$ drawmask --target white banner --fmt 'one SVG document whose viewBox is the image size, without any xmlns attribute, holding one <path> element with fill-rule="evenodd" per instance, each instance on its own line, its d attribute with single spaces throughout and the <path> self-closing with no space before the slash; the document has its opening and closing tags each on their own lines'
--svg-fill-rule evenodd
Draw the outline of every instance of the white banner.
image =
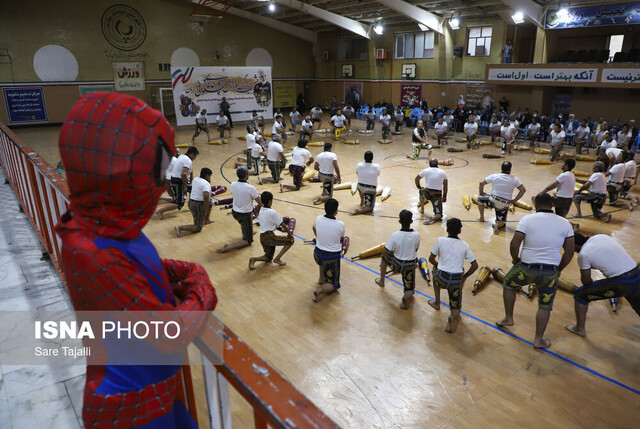
<svg viewBox="0 0 640 429">
<path fill-rule="evenodd" d="M 603 69 L 602 73 L 601 82 L 606 83 L 627 84 L 629 83 L 640 84 L 640 68 L 627 68 L 625 69 Z"/>
<path fill-rule="evenodd" d="M 530 82 L 596 82 L 597 76 L 597 69 L 593 68 L 572 68 L 568 69 L 556 68 L 490 68 L 488 74 L 487 81 L 510 82 L 519 82 L 523 81 Z"/>
<path fill-rule="evenodd" d="M 112 66 L 114 74 L 114 85 L 116 91 L 134 91 L 145 90 L 145 83 L 144 62 L 112 62 Z"/>
<path fill-rule="evenodd" d="M 206 108 L 209 122 L 213 123 L 215 118 L 220 112 L 220 104 L 225 96 L 233 120 L 245 121 L 250 119 L 253 110 L 267 119 L 273 119 L 273 99 L 271 67 L 171 67 L 173 93 L 177 122 L 179 126 L 195 124 L 195 115 Z"/>
</svg>

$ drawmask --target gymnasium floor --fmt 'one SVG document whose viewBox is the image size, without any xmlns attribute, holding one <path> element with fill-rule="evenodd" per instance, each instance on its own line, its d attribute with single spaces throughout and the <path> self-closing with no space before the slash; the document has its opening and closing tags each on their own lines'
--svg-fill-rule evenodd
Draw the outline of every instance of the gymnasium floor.
<svg viewBox="0 0 640 429">
<path fill-rule="evenodd" d="M 426 153 L 416 162 L 405 157 L 410 150 L 410 130 L 406 130 L 389 145 L 379 145 L 380 128 L 372 135 L 352 133 L 360 145 L 334 144 L 344 182 L 356 180 L 355 167 L 367 149 L 375 152 L 374 161 L 382 167 L 379 184 L 392 187 L 391 197 L 382 203 L 378 200 L 374 215 L 348 216 L 360 201 L 347 190 L 334 192 L 352 245 L 342 264 L 341 291 L 318 304 L 311 302 L 318 271 L 312 256 L 313 248 L 302 241 L 314 237 L 311 228 L 315 217 L 323 213 L 322 206 L 312 206 L 312 198 L 320 193 L 320 184 L 311 184 L 298 192 L 279 193 L 277 184 L 259 186 L 255 177 L 249 179 L 260 190 L 270 190 L 275 196 L 273 208 L 281 215 L 297 218 L 295 246 L 283 257 L 286 267 L 256 264 L 256 271 L 247 270 L 248 257 L 262 255 L 259 244 L 226 254 L 215 253 L 225 243 L 240 239 L 240 227 L 225 210 L 212 209 L 215 222 L 198 234 L 176 239 L 174 226 L 192 222 L 189 211 L 170 212 L 164 222 L 155 216 L 144 229 L 163 257 L 190 260 L 204 265 L 216 287 L 223 321 L 340 425 L 353 428 L 492 427 L 635 427 L 640 417 L 640 319 L 623 299 L 615 315 L 607 302 L 599 301 L 589 307 L 586 338 L 577 337 L 563 328 L 574 321 L 573 298 L 559 290 L 546 335 L 554 343 L 547 352 L 532 349 L 536 303 L 519 296 L 515 310 L 515 326 L 503 332 L 493 324 L 503 317 L 502 288 L 495 280 L 476 296 L 471 295 L 472 280 L 466 284 L 462 307 L 463 319 L 455 335 L 444 331 L 449 308 L 436 312 L 427 303 L 433 292 L 419 276 L 416 296 L 409 311 L 399 309 L 402 290 L 400 276 L 392 276 L 383 290 L 374 283 L 380 258 L 351 261 L 349 257 L 387 240 L 391 233 L 399 228 L 396 215 L 404 208 L 414 211 L 414 228 L 422 234 L 419 256 L 427 257 L 437 237 L 446 235 L 444 224 L 425 226 L 419 219 L 414 178 L 426 164 Z M 463 220 L 462 239 L 468 242 L 480 266 L 510 268 L 509 242 L 523 209 L 510 214 L 506 234 L 492 235 L 493 212 L 486 211 L 487 223 L 478 223 L 475 205 L 468 213 L 462 206 L 461 197 L 478 193 L 478 181 L 499 170 L 502 159 L 481 159 L 481 153 L 500 153 L 494 146 L 483 146 L 477 150 L 449 154 L 443 149 L 434 150 L 434 158 L 454 158 L 454 166 L 442 167 L 449 179 L 449 195 L 444 207 L 445 218 L 455 216 Z M 196 142 L 201 154 L 194 163 L 194 175 L 205 165 L 214 171 L 212 184 L 226 185 L 235 178 L 233 160 L 245 147 L 245 142 L 234 137 L 228 145 L 207 145 L 203 136 Z M 603 224 L 590 217 L 580 220 L 581 233 L 590 235 L 602 232 L 613 235 L 637 261 L 640 257 L 638 220 L 636 212 L 606 208 L 614 212 L 611 224 Z M 512 152 L 513 172 L 528 189 L 523 199 L 526 203 L 560 173 L 560 165 L 531 165 L 532 152 Z M 53 165 L 57 164 L 57 127 L 15 129 L 16 133 Z M 246 428 L 252 418 L 248 407 L 232 396 L 234 425 Z M 575 256 L 562 277 L 576 284 L 580 278 Z M 177 130 L 177 144 L 190 142 L 192 129 Z M 576 169 L 590 171 L 591 163 L 578 162 Z M 244 135 L 244 125 L 237 124 L 234 136 Z M 316 135 L 313 141 L 329 140 L 331 135 Z M 354 121 L 354 128 L 363 128 L 363 121 Z M 310 147 L 314 157 L 322 148 Z M 590 208 L 583 205 L 583 214 L 591 214 Z M 464 147 L 451 139 L 449 146 Z M 292 135 L 286 147 L 296 144 Z M 283 174 L 284 182 L 290 183 L 291 177 Z"/>
</svg>

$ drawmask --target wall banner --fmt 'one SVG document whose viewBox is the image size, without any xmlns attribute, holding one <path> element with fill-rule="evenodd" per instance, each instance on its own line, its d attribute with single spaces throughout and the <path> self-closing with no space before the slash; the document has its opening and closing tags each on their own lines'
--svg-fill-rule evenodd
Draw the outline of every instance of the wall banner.
<svg viewBox="0 0 640 429">
<path fill-rule="evenodd" d="M 602 72 L 601 82 L 604 83 L 623 84 L 627 84 L 631 83 L 636 84 L 640 84 L 640 68 L 627 68 L 625 69 L 604 69 Z"/>
<path fill-rule="evenodd" d="M 420 102 L 422 99 L 422 84 L 400 84 L 400 105 L 406 105 L 411 97 L 416 101 L 415 104 L 416 107 L 419 107 Z"/>
<path fill-rule="evenodd" d="M 134 91 L 145 90 L 145 83 L 144 62 L 112 62 L 112 66 L 114 75 L 114 82 L 116 91 Z"/>
<path fill-rule="evenodd" d="M 114 90 L 114 85 L 80 85 L 79 88 L 79 94 L 80 96 L 92 94 L 98 92 L 113 92 Z"/>
<path fill-rule="evenodd" d="M 274 108 L 291 107 L 295 106 L 296 100 L 296 86 L 295 82 L 274 82 Z"/>
<path fill-rule="evenodd" d="M 271 67 L 171 67 L 173 93 L 177 122 L 179 126 L 195 124 L 194 116 L 203 109 L 207 109 L 207 115 L 217 115 L 220 110 L 219 106 L 223 97 L 226 97 L 233 120 L 248 120 L 254 110 L 261 114 L 267 119 L 273 119 L 273 98 L 271 78 Z"/>
<path fill-rule="evenodd" d="M 3 88 L 3 93 L 10 124 L 19 124 L 43 122 L 48 122 L 48 118 L 43 90 L 43 87 L 13 87 L 9 88 Z"/>
<path fill-rule="evenodd" d="M 566 69 L 558 68 L 489 68 L 487 79 L 488 81 L 509 82 L 556 82 L 565 83 L 569 82 L 588 83 L 596 82 L 597 78 L 597 69 L 593 68 L 570 68 Z"/>
<path fill-rule="evenodd" d="M 546 15 L 545 29 L 557 29 L 583 27 L 589 27 L 619 25 L 627 25 L 640 24 L 640 3 L 636 2 L 632 3 L 594 6 L 592 7 L 580 7 L 568 8 L 568 14 L 565 16 L 558 15 L 558 10 L 548 11 Z"/>
<path fill-rule="evenodd" d="M 467 85 L 466 89 L 465 108 L 480 109 L 489 105 L 493 97 L 494 88 L 490 86 L 478 85 Z"/>
</svg>

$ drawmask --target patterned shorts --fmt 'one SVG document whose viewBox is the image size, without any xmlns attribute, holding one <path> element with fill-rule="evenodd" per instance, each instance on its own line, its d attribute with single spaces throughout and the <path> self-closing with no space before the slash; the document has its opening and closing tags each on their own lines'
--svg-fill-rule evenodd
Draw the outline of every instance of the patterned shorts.
<svg viewBox="0 0 640 429">
<path fill-rule="evenodd" d="M 601 210 L 604 205 L 606 201 L 606 194 L 596 193 L 591 192 L 587 194 L 582 193 L 575 195 L 574 200 L 575 202 L 584 201 L 590 203 L 594 216 L 599 218 L 602 213 Z"/>
<path fill-rule="evenodd" d="M 178 210 L 181 210 L 185 203 L 185 195 L 183 182 L 181 178 L 172 177 L 170 185 L 173 193 L 173 203 L 178 205 Z"/>
<path fill-rule="evenodd" d="M 535 284 L 538 291 L 538 308 L 551 311 L 557 290 L 558 276 L 557 268 L 549 265 L 541 266 L 537 264 L 530 265 L 522 262 L 517 262 L 509 271 L 506 275 L 503 282 L 503 287 L 507 289 L 514 290 L 530 284 Z"/>
<path fill-rule="evenodd" d="M 202 229 L 206 220 L 205 217 L 205 203 L 202 201 L 195 201 L 190 199 L 188 205 L 189 209 L 193 216 L 194 220 L 195 232 L 200 232 Z M 209 201 L 210 206 L 213 204 Z"/>
<path fill-rule="evenodd" d="M 319 173 L 319 178 L 322 182 L 323 190 L 324 195 L 328 195 L 329 197 L 333 197 L 334 176 L 329 174 Z"/>
<path fill-rule="evenodd" d="M 442 191 L 431 189 L 424 188 L 420 191 L 420 195 L 427 201 L 429 201 L 432 203 L 434 212 L 436 215 L 440 215 L 443 213 L 442 200 Z"/>
<path fill-rule="evenodd" d="M 364 198 L 365 206 L 372 209 L 375 207 L 376 197 L 376 187 L 371 187 L 371 186 L 358 183 L 357 190 L 362 193 Z"/>
<path fill-rule="evenodd" d="M 478 202 L 490 208 L 494 208 L 496 216 L 496 221 L 506 222 L 509 209 L 509 204 L 502 201 L 498 200 L 492 195 L 488 195 L 479 195 L 477 198 Z"/>
<path fill-rule="evenodd" d="M 289 171 L 293 179 L 293 184 L 298 188 L 302 186 L 303 179 L 303 175 L 305 170 L 305 167 L 291 164 L 289 166 Z"/>
<path fill-rule="evenodd" d="M 636 312 L 640 315 L 640 287 L 637 286 L 640 284 L 640 270 L 636 267 L 628 272 L 612 278 L 607 278 L 581 287 L 576 289 L 574 299 L 581 304 L 587 304 L 592 301 L 624 297 L 628 300 Z"/>
<path fill-rule="evenodd" d="M 448 290 L 450 309 L 455 310 L 461 309 L 462 295 L 462 273 L 458 273 L 454 274 L 434 268 L 433 275 L 434 282 L 439 288 Z"/>
<path fill-rule="evenodd" d="M 410 261 L 405 261 L 397 259 L 395 256 L 387 255 L 383 255 L 382 258 L 393 271 L 395 273 L 401 273 L 404 289 L 405 292 L 411 290 L 412 292 L 415 288 L 415 272 L 417 265 L 417 259 Z"/>
<path fill-rule="evenodd" d="M 321 250 L 316 247 L 314 251 L 314 259 L 321 269 L 327 283 L 332 284 L 336 290 L 340 288 L 340 276 L 341 252 L 329 252 Z"/>
<path fill-rule="evenodd" d="M 283 246 L 292 245 L 294 242 L 294 238 L 288 236 L 276 235 L 273 231 L 269 231 L 265 233 L 261 233 L 260 238 L 260 242 L 264 250 L 266 257 L 271 261 L 275 254 L 276 246 Z"/>
</svg>

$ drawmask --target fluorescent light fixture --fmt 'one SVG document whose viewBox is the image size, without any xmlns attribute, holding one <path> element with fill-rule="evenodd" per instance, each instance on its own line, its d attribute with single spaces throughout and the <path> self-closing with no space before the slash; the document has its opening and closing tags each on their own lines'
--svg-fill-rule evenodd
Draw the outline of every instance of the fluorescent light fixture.
<svg viewBox="0 0 640 429">
<path fill-rule="evenodd" d="M 459 29 L 459 23 L 460 23 L 458 18 L 453 18 L 449 20 L 449 25 L 451 28 L 451 29 L 455 30 Z"/>
<path fill-rule="evenodd" d="M 515 24 L 519 24 L 524 22 L 524 16 L 522 12 L 518 11 L 511 16 Z"/>
<path fill-rule="evenodd" d="M 561 18 L 567 17 L 569 14 L 569 12 L 567 8 L 562 8 L 557 11 L 557 16 Z"/>
<path fill-rule="evenodd" d="M 419 23 L 418 24 L 418 25 L 421 30 L 421 31 L 425 32 L 430 31 L 429 27 L 426 26 L 426 25 Z"/>
<path fill-rule="evenodd" d="M 276 8 L 275 4 L 274 3 L 270 3 L 268 7 L 269 11 L 271 12 L 275 12 Z"/>
<path fill-rule="evenodd" d="M 382 24 L 376 24 L 373 29 L 376 34 L 378 35 L 382 35 L 384 31 L 384 28 Z"/>
</svg>

